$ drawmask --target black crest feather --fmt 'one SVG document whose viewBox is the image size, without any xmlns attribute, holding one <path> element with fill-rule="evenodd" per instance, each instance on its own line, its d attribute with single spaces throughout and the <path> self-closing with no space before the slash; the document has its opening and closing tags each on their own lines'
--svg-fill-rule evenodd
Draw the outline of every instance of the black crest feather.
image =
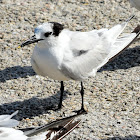
<svg viewBox="0 0 140 140">
<path fill-rule="evenodd" d="M 56 22 L 49 22 L 53 24 L 53 34 L 54 36 L 58 36 L 60 32 L 64 29 L 64 25 L 61 24 Z"/>
</svg>

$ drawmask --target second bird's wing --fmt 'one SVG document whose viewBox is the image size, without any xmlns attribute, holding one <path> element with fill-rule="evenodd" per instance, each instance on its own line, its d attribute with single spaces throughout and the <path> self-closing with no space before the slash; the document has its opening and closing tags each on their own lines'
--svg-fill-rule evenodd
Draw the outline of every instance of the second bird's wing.
<svg viewBox="0 0 140 140">
<path fill-rule="evenodd" d="M 16 127 L 19 123 L 20 122 L 14 119 L 10 119 L 18 113 L 18 111 L 15 111 L 13 114 L 9 115 L 0 115 L 0 127 Z"/>
</svg>

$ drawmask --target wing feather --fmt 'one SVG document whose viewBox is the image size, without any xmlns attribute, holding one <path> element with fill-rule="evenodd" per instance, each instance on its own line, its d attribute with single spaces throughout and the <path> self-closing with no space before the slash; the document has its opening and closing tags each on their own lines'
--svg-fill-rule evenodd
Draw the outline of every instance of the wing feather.
<svg viewBox="0 0 140 140">
<path fill-rule="evenodd" d="M 87 52 L 75 57 L 72 53 L 70 58 L 66 56 L 69 54 L 65 53 L 62 65 L 61 66 L 61 71 L 68 77 L 75 80 L 81 80 L 86 78 L 89 76 L 94 76 L 99 68 L 100 68 L 109 61 L 109 59 L 118 53 L 122 50 L 136 37 L 136 33 L 131 33 L 130 35 L 117 39 L 124 29 L 126 26 L 128 21 L 121 24 L 119 24 L 115 26 L 109 30 L 105 29 L 101 32 L 101 30 L 98 31 L 96 30 L 92 32 L 77 33 L 73 33 L 71 37 L 71 42 L 69 47 L 71 52 L 73 52 L 73 50 L 80 51 L 80 50 L 84 50 Z"/>
</svg>

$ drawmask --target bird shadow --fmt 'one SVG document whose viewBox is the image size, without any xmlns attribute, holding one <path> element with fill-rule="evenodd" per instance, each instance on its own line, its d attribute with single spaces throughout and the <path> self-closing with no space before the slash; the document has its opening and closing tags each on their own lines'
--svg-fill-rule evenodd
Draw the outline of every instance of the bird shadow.
<svg viewBox="0 0 140 140">
<path fill-rule="evenodd" d="M 27 78 L 27 76 L 32 76 L 36 75 L 36 74 L 32 68 L 31 66 L 25 66 L 23 67 L 19 66 L 15 66 L 13 67 L 7 67 L 6 69 L 2 70 L 0 70 L 0 82 L 3 83 L 7 81 L 8 80 L 16 79 L 21 78 Z"/>
<path fill-rule="evenodd" d="M 117 136 L 105 139 L 100 139 L 103 140 L 140 140 L 140 136 L 134 135 L 128 135 L 130 136 L 120 137 L 122 136 Z"/>
<path fill-rule="evenodd" d="M 19 110 L 19 112 L 16 118 L 16 119 L 21 120 L 24 118 L 30 118 L 44 114 L 50 114 L 51 109 L 53 111 L 60 111 L 56 108 L 58 108 L 58 105 L 60 97 L 60 91 L 57 92 L 57 93 L 53 95 L 46 98 L 41 99 L 37 97 L 33 97 L 29 99 L 27 99 L 23 101 L 17 101 L 9 103 L 5 103 L 0 105 L 0 115 L 6 114 L 10 114 L 17 110 Z M 65 91 L 63 96 L 63 100 L 65 100 L 66 99 L 68 94 L 71 95 L 71 93 L 67 91 Z"/>
<path fill-rule="evenodd" d="M 135 48 L 130 48 L 126 49 L 123 53 L 114 58 L 113 60 L 109 62 L 101 68 L 98 72 L 107 71 L 114 71 L 120 69 L 128 69 L 133 67 L 140 66 L 140 46 L 136 46 Z"/>
</svg>

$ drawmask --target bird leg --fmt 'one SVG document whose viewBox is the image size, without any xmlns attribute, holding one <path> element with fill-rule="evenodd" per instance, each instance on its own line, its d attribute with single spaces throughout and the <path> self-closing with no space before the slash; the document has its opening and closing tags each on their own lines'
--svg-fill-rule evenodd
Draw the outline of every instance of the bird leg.
<svg viewBox="0 0 140 140">
<path fill-rule="evenodd" d="M 86 110 L 84 108 L 84 91 L 83 82 L 81 82 L 81 89 L 80 94 L 81 92 L 82 102 L 81 109 L 79 111 L 81 112 L 79 113 L 84 112 L 86 113 Z"/>
<path fill-rule="evenodd" d="M 73 111 L 76 112 L 77 114 L 86 113 L 88 112 L 84 109 L 84 89 L 82 81 L 81 84 L 81 92 L 80 90 L 82 100 L 81 109 L 77 111 Z"/>
<path fill-rule="evenodd" d="M 64 86 L 63 81 L 61 81 L 61 85 L 60 90 L 61 91 L 59 104 L 58 107 L 59 110 L 62 106 L 63 94 L 64 90 Z"/>
<path fill-rule="evenodd" d="M 82 101 L 81 110 L 85 109 L 84 108 L 84 89 L 82 81 L 81 83 L 81 90 L 80 94 L 81 92 Z"/>
</svg>

